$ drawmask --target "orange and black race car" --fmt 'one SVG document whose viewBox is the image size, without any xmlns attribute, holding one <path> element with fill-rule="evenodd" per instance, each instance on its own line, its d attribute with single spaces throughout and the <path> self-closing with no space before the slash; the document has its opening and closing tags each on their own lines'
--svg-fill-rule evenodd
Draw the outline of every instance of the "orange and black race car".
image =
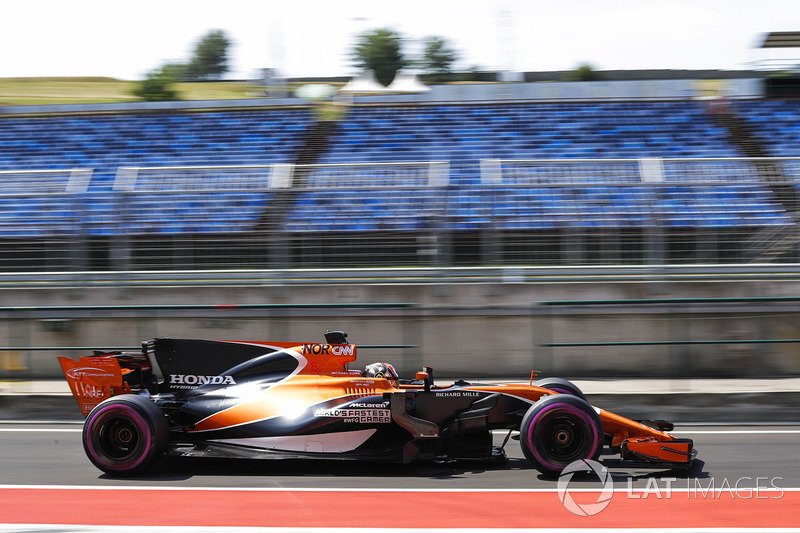
<svg viewBox="0 0 800 533">
<path fill-rule="evenodd" d="M 613 465 L 673 469 L 690 467 L 695 457 L 692 440 L 670 436 L 671 425 L 662 421 L 637 422 L 590 405 L 576 386 L 556 377 L 523 384 L 435 383 L 432 368 L 426 367 L 411 379 L 401 380 L 389 363 L 375 363 L 362 370 L 348 369 L 356 359 L 357 347 L 347 342 L 346 332 L 326 332 L 326 343 L 300 343 L 188 340 L 160 338 L 144 342 L 142 353 L 102 352 L 78 360 L 59 358 L 62 369 L 86 419 L 83 431 L 83 444 L 91 463 L 112 476 L 132 475 L 148 468 L 165 455 L 272 458 L 303 457 L 399 462 L 505 458 L 503 447 L 494 447 L 492 431 L 508 429 L 508 436 L 519 440 L 524 455 L 538 471 L 553 477 L 575 460 L 597 459 L 604 450 L 619 454 Z M 164 379 L 158 379 L 151 363 L 154 358 Z"/>
</svg>

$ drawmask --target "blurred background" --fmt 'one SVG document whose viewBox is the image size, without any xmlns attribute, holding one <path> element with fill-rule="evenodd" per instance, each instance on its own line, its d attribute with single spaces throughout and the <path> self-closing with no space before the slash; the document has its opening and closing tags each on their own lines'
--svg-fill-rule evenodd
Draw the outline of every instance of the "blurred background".
<svg viewBox="0 0 800 533">
<path fill-rule="evenodd" d="M 235 0 L 222 12 L 211 2 L 141 2 L 127 14 L 124 28 L 107 17 L 101 4 L 89 1 L 67 5 L 52 1 L 43 15 L 22 4 L 11 9 L 12 28 L 0 38 L 7 50 L 0 77 L 0 379 L 58 378 L 56 355 L 79 355 L 95 349 L 135 349 L 143 340 L 157 336 L 278 341 L 321 341 L 325 329 L 346 329 L 364 361 L 388 360 L 406 374 L 426 363 L 447 376 L 527 377 L 532 370 L 569 377 L 757 378 L 800 375 L 800 199 L 800 21 L 791 19 L 793 3 L 777 1 L 733 7 L 727 2 L 675 2 L 655 7 L 620 1 L 570 3 L 569 9 L 531 2 L 403 3 L 402 8 L 358 2 L 281 7 Z"/>
</svg>

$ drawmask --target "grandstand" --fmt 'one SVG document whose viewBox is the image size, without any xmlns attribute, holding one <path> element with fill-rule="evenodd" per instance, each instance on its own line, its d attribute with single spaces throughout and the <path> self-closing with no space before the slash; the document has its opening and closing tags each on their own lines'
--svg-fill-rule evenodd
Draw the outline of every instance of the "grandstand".
<svg viewBox="0 0 800 533">
<path fill-rule="evenodd" d="M 99 115 L 21 118 L 5 117 L 0 132 L 0 170 L 85 168 L 94 170 L 89 192 L 110 192 L 118 168 L 124 166 L 178 166 L 291 163 L 312 120 L 308 110 L 269 110 L 258 111 Z"/>
<path fill-rule="evenodd" d="M 798 155 L 798 147 L 800 147 L 800 108 L 794 100 L 761 100 L 759 101 L 744 101 L 736 103 L 735 112 L 746 124 L 753 134 L 766 149 L 766 155 L 777 157 L 794 157 Z M 792 176 L 798 176 L 794 172 Z"/>
<path fill-rule="evenodd" d="M 337 122 L 318 122 L 305 104 L 263 109 L 0 117 L 0 169 L 7 178 L 0 186 L 0 237 L 4 244 L 2 270 L 54 268 L 65 256 L 63 250 L 84 249 L 66 267 L 111 269 L 483 264 L 631 264 L 797 260 L 796 197 L 800 144 L 797 101 L 756 99 L 737 101 L 722 113 L 710 113 L 703 101 L 679 100 L 380 104 L 355 105 Z M 61 175 L 57 189 L 40 186 L 44 170 Z"/>
<path fill-rule="evenodd" d="M 610 158 L 671 157 L 732 157 L 743 155 L 727 141 L 725 129 L 716 125 L 700 106 L 692 102 L 604 102 L 598 103 L 517 104 L 396 108 L 356 108 L 336 129 L 337 136 L 330 149 L 322 158 L 322 163 L 440 160 L 474 163 L 484 159 Z M 478 176 L 457 176 L 468 183 Z"/>
</svg>

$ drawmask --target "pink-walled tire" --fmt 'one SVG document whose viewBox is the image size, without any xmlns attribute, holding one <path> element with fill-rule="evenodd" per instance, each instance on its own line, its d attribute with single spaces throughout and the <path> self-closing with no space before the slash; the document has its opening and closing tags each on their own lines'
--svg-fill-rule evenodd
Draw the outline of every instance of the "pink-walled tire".
<svg viewBox="0 0 800 533">
<path fill-rule="evenodd" d="M 520 442 L 523 453 L 530 463 L 545 476 L 558 476 L 565 467 L 576 460 L 597 458 L 603 444 L 603 430 L 601 421 L 594 408 L 581 398 L 565 394 L 544 396 L 530 408 L 523 418 L 520 428 Z"/>
<path fill-rule="evenodd" d="M 578 397 L 586 401 L 588 401 L 581 389 L 566 379 L 554 377 L 539 379 L 532 384 L 536 386 L 564 394 L 570 394 Z"/>
<path fill-rule="evenodd" d="M 160 459 L 165 453 L 169 438 L 169 429 L 168 420 L 160 409 L 151 401 L 141 396 L 128 394 L 110 398 L 97 405 L 88 415 L 83 428 L 83 443 L 85 452 L 92 463 L 101 470 L 112 476 L 129 476 L 144 471 Z"/>
</svg>

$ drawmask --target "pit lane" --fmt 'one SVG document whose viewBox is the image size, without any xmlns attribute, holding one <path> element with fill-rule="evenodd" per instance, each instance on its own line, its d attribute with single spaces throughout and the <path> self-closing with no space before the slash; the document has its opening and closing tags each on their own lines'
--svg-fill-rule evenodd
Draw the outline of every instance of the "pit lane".
<svg viewBox="0 0 800 533">
<path fill-rule="evenodd" d="M 350 461 L 288 460 L 239 460 L 166 458 L 144 475 L 129 479 L 115 479 L 104 474 L 90 464 L 83 451 L 79 424 L 17 423 L 0 423 L 0 484 L 4 486 L 105 486 L 187 488 L 207 487 L 229 489 L 272 488 L 276 489 L 453 490 L 556 489 L 556 481 L 544 478 L 525 461 L 517 441 L 510 440 L 505 447 L 509 460 L 498 464 L 465 461 L 446 464 L 421 463 L 408 465 L 367 463 Z M 676 478 L 675 487 L 697 484 L 703 487 L 726 480 L 730 483 L 740 480 L 753 488 L 767 480 L 781 478 L 774 483 L 783 488 L 800 487 L 800 466 L 797 461 L 800 442 L 800 426 L 754 425 L 685 425 L 674 428 L 676 436 L 693 438 L 698 454 L 694 468 L 687 472 L 611 471 L 615 489 L 646 489 L 652 478 Z M 600 490 L 598 480 L 592 478 L 573 480 L 577 487 Z M 500 446 L 505 435 L 495 432 L 495 443 Z"/>
<path fill-rule="evenodd" d="M 0 423 L 0 532 L 69 531 L 119 532 L 145 528 L 152 533 L 203 532 L 282 531 L 302 532 L 341 531 L 387 532 L 456 530 L 473 533 L 503 529 L 536 529 L 582 531 L 641 531 L 644 523 L 648 530 L 784 531 L 797 527 L 796 509 L 800 506 L 800 471 L 796 463 L 800 426 L 678 426 L 674 433 L 694 438 L 699 454 L 694 470 L 682 473 L 612 472 L 613 494 L 607 495 L 597 477 L 574 478 L 569 484 L 571 500 L 588 509 L 607 498 L 608 506 L 591 516 L 580 516 L 567 509 L 558 496 L 558 481 L 544 478 L 526 464 L 516 441 L 507 443 L 508 461 L 499 464 L 475 463 L 388 465 L 342 461 L 282 460 L 261 461 L 167 458 L 145 475 L 129 479 L 110 478 L 93 467 L 83 453 L 79 424 Z M 505 435 L 495 434 L 496 443 L 500 445 Z"/>
</svg>

